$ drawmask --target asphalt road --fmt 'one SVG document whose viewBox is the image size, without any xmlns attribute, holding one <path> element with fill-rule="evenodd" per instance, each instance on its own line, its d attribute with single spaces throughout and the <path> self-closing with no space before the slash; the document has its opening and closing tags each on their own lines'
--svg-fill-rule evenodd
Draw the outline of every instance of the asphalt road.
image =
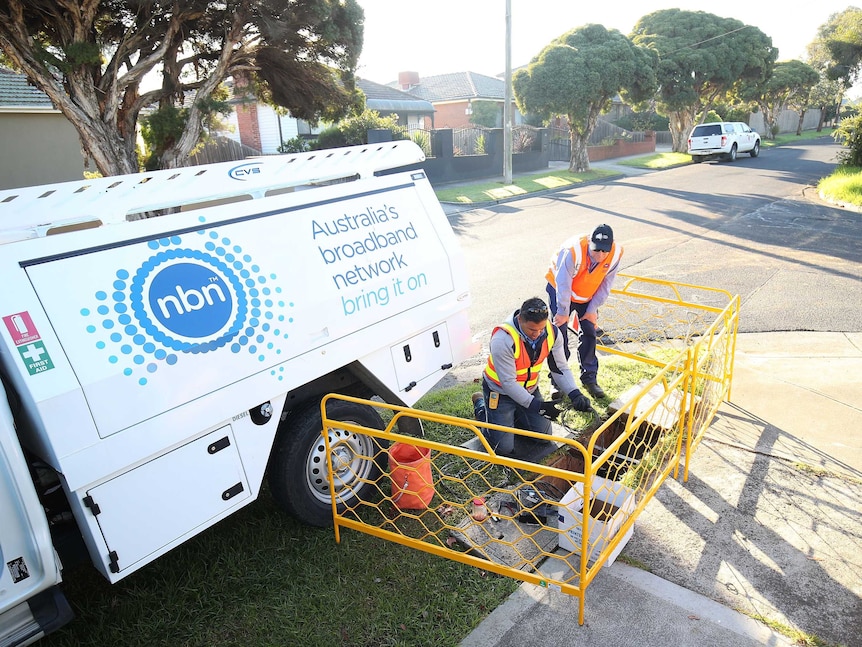
<svg viewBox="0 0 862 647">
<path fill-rule="evenodd" d="M 544 296 L 545 275 L 551 255 L 566 237 L 590 230 L 602 221 L 611 225 L 625 249 L 622 272 L 724 289 L 742 296 L 740 332 L 795 331 L 862 332 L 862 214 L 823 202 L 816 193 L 816 182 L 834 169 L 839 148 L 829 137 L 793 145 L 764 149 L 756 160 L 743 155 L 734 164 L 711 162 L 653 172 L 449 215 L 467 257 L 473 300 L 470 315 L 474 334 L 484 343 L 492 328 L 530 295 Z"/>
<path fill-rule="evenodd" d="M 742 156 L 736 163 L 705 163 L 627 177 L 450 216 L 467 254 L 474 302 L 469 314 L 475 335 L 485 345 L 491 328 L 530 295 L 544 295 L 544 275 L 551 252 L 568 235 L 588 231 L 599 222 L 610 223 L 626 250 L 622 267 L 627 273 L 725 289 L 741 295 L 740 333 L 734 377 L 733 401 L 722 405 L 705 441 L 695 453 L 688 483 L 668 478 L 640 516 L 624 554 L 661 579 L 754 617 L 763 617 L 834 645 L 859 645 L 860 599 L 859 557 L 861 482 L 859 468 L 859 334 L 862 330 L 862 214 L 824 203 L 816 193 L 815 183 L 834 169 L 838 147 L 828 139 L 764 150 L 757 160 Z M 487 641 L 467 639 L 464 645 L 639 644 L 720 644 L 706 634 L 702 601 L 689 614 L 655 599 L 639 611 L 639 594 L 629 585 L 600 602 L 587 592 L 587 626 L 575 626 L 573 601 L 562 596 L 550 599 L 530 589 L 520 598 L 522 607 L 512 624 L 494 634 L 500 617 L 496 610 L 485 624 Z M 457 368 L 456 382 L 478 377 L 484 357 L 480 355 Z M 609 609 L 623 609 L 631 620 L 591 625 L 589 619 Z M 729 625 L 711 624 L 724 640 Z M 675 630 L 689 629 L 688 638 L 678 638 Z M 751 644 L 733 635 L 730 644 Z M 784 644 L 771 638 L 754 644 Z"/>
</svg>

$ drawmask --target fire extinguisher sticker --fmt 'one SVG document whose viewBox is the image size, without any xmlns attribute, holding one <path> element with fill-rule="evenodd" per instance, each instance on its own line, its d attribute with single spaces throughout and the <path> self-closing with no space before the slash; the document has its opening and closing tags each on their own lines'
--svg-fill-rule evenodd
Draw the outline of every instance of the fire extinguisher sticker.
<svg viewBox="0 0 862 647">
<path fill-rule="evenodd" d="M 4 315 L 3 320 L 12 338 L 14 344 L 18 346 L 42 339 L 36 329 L 28 312 L 27 311 L 5 316 Z"/>
</svg>

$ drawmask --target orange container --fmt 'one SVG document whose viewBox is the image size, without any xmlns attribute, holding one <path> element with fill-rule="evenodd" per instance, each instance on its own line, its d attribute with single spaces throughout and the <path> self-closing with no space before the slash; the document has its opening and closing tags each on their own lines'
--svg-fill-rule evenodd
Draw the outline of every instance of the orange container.
<svg viewBox="0 0 862 647">
<path fill-rule="evenodd" d="M 435 494 L 431 470 L 430 449 L 402 443 L 395 443 L 389 447 L 389 464 L 391 484 L 391 497 L 394 504 L 400 509 L 427 509 Z"/>
</svg>

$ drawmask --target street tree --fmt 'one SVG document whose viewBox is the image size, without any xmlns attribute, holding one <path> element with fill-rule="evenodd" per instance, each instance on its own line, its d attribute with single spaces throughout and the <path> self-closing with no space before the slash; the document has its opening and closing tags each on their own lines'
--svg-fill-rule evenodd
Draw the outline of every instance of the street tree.
<svg viewBox="0 0 862 647">
<path fill-rule="evenodd" d="M 829 81 L 835 84 L 836 92 L 829 110 L 838 118 L 845 93 L 859 77 L 862 66 L 862 10 L 854 7 L 849 7 L 843 11 L 832 14 L 827 21 L 818 28 L 817 36 L 807 47 L 808 62 L 820 72 Z"/>
<path fill-rule="evenodd" d="M 797 128 L 801 133 L 801 126 L 805 113 L 810 106 L 809 101 L 811 91 L 820 79 L 820 75 L 815 68 L 799 60 L 791 60 L 776 63 L 770 76 L 764 80 L 745 83 L 738 88 L 740 98 L 755 103 L 761 111 L 766 129 L 763 138 L 773 140 L 778 130 L 777 117 L 785 109 L 795 110 L 799 115 L 799 123 Z"/>
<path fill-rule="evenodd" d="M 653 49 L 658 55 L 657 79 L 659 86 L 657 105 L 659 111 L 668 116 L 674 152 L 686 152 L 687 138 L 696 120 L 705 116 L 716 103 L 726 99 L 741 82 L 762 82 L 769 76 L 777 58 L 777 51 L 770 38 L 757 28 L 732 18 L 724 18 L 702 11 L 686 11 L 677 9 L 655 11 L 639 19 L 630 36 L 635 44 Z"/>
<path fill-rule="evenodd" d="M 620 93 L 635 104 L 649 99 L 655 91 L 654 57 L 646 50 L 635 46 L 621 33 L 596 24 L 590 24 L 572 30 L 555 39 L 540 52 L 525 69 L 518 70 L 513 77 L 514 96 L 521 112 L 534 114 L 546 121 L 555 116 L 565 115 L 570 129 L 571 153 L 569 169 L 573 172 L 589 171 L 587 143 L 600 115 L 608 111 L 613 97 Z"/>
<path fill-rule="evenodd" d="M 832 14 L 827 22 L 819 28 L 817 39 L 822 42 L 829 54 L 831 64 L 826 72 L 829 78 L 843 81 L 846 87 L 850 87 L 859 77 L 862 70 L 862 10 L 855 7 L 849 7 L 843 11 Z"/>
<path fill-rule="evenodd" d="M 314 122 L 321 118 L 334 121 L 362 103 L 353 78 L 362 45 L 364 13 L 355 0 L 125 0 L 6 0 L 0 4 L 0 46 L 6 62 L 25 75 L 34 86 L 43 91 L 78 131 L 84 153 L 104 176 L 138 171 L 135 148 L 138 122 L 143 108 L 151 107 L 174 126 L 155 130 L 169 134 L 169 141 L 159 142 L 157 167 L 169 168 L 181 165 L 200 140 L 202 129 L 220 107 L 216 90 L 229 76 L 242 77 L 257 97 L 288 109 L 295 117 Z M 147 81 L 155 77 L 157 81 L 148 89 Z"/>
<path fill-rule="evenodd" d="M 820 108 L 820 117 L 817 128 L 817 132 L 821 132 L 825 122 L 837 114 L 836 110 L 846 90 L 843 82 L 836 79 L 830 79 L 828 75 L 829 69 L 832 65 L 831 55 L 821 37 L 823 26 L 818 30 L 818 35 L 807 47 L 806 62 L 819 72 L 821 78 L 811 92 L 810 101 L 812 107 Z"/>
</svg>

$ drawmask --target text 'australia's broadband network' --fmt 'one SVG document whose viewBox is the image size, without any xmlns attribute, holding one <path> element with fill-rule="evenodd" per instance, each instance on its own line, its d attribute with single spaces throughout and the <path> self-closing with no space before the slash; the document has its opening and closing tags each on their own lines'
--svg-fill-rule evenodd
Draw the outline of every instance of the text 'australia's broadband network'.
<svg viewBox="0 0 862 647">
<path fill-rule="evenodd" d="M 384 204 L 381 208 L 367 207 L 363 212 L 353 215 L 346 215 L 327 221 L 312 220 L 312 232 L 314 241 L 325 265 L 336 271 L 330 276 L 339 291 L 359 285 L 360 291 L 340 295 L 344 314 L 351 315 L 378 306 L 388 306 L 391 298 L 427 285 L 427 277 L 422 273 L 408 277 L 398 276 L 399 272 L 409 269 L 409 265 L 401 248 L 407 243 L 419 239 L 413 222 L 398 222 L 400 215 L 395 207 Z"/>
</svg>

